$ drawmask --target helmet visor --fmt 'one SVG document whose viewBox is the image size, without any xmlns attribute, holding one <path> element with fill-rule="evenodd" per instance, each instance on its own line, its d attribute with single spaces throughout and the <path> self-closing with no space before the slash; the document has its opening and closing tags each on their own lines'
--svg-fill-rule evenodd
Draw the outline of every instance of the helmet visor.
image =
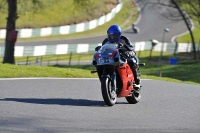
<svg viewBox="0 0 200 133">
<path fill-rule="evenodd" d="M 108 35 L 109 39 L 114 40 L 118 38 L 118 35 L 110 34 Z"/>
</svg>

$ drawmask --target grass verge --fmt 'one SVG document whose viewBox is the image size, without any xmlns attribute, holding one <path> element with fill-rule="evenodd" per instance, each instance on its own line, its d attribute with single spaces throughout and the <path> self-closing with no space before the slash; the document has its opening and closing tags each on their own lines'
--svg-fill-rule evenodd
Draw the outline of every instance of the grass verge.
<svg viewBox="0 0 200 133">
<path fill-rule="evenodd" d="M 95 67 L 91 65 L 70 65 L 64 66 L 60 65 L 50 66 L 26 66 L 18 65 L 4 64 L 0 64 L 0 74 L 1 72 L 0 78 L 12 78 L 33 77 L 50 77 L 71 78 L 97 78 L 97 74 L 91 74 L 90 71 L 95 69 Z M 140 66 L 140 71 L 142 75 L 141 78 L 146 78 L 150 79 L 167 81 L 184 83 L 195 84 L 200 85 L 200 61 L 183 61 L 181 62 L 180 62 L 176 65 L 171 65 L 167 64 L 163 65 L 160 65 L 159 69 L 157 64 L 153 64 L 149 62 L 145 62 L 147 66 L 141 67 Z M 162 77 L 158 77 L 157 73 L 160 69 L 162 73 Z M 141 63 L 145 60 L 148 61 L 145 59 L 141 58 Z"/>
</svg>

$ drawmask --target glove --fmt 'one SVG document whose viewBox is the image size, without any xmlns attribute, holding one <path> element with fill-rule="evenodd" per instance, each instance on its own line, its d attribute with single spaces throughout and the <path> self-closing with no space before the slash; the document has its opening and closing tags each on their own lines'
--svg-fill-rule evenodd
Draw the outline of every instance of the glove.
<svg viewBox="0 0 200 133">
<path fill-rule="evenodd" d="M 130 57 L 135 57 L 136 55 L 134 51 L 128 51 L 129 53 L 128 52 L 129 56 Z"/>
<path fill-rule="evenodd" d="M 119 49 L 119 52 L 122 57 L 127 59 L 130 55 L 129 52 L 130 51 L 128 51 L 125 49 Z"/>
<path fill-rule="evenodd" d="M 129 58 L 130 56 L 129 51 L 125 51 L 125 53 L 124 53 L 126 58 Z"/>
</svg>

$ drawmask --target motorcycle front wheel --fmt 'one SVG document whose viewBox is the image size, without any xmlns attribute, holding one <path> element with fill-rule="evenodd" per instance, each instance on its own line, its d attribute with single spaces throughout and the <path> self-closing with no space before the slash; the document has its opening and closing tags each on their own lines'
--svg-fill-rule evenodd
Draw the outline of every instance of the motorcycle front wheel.
<svg viewBox="0 0 200 133">
<path fill-rule="evenodd" d="M 117 91 L 112 90 L 111 81 L 109 78 L 105 77 L 106 78 L 102 78 L 101 81 L 101 89 L 103 98 L 105 103 L 109 106 L 113 106 L 116 102 L 117 97 L 116 92 Z"/>
</svg>

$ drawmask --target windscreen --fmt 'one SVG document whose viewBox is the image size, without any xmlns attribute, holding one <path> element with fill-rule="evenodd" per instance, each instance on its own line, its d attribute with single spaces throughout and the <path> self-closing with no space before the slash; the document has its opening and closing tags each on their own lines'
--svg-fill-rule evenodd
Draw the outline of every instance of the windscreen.
<svg viewBox="0 0 200 133">
<path fill-rule="evenodd" d="M 117 49 L 118 45 L 119 44 L 113 43 L 107 43 L 103 45 L 98 51 L 98 53 L 104 54 L 102 53 L 108 53 L 113 51 Z"/>
</svg>

